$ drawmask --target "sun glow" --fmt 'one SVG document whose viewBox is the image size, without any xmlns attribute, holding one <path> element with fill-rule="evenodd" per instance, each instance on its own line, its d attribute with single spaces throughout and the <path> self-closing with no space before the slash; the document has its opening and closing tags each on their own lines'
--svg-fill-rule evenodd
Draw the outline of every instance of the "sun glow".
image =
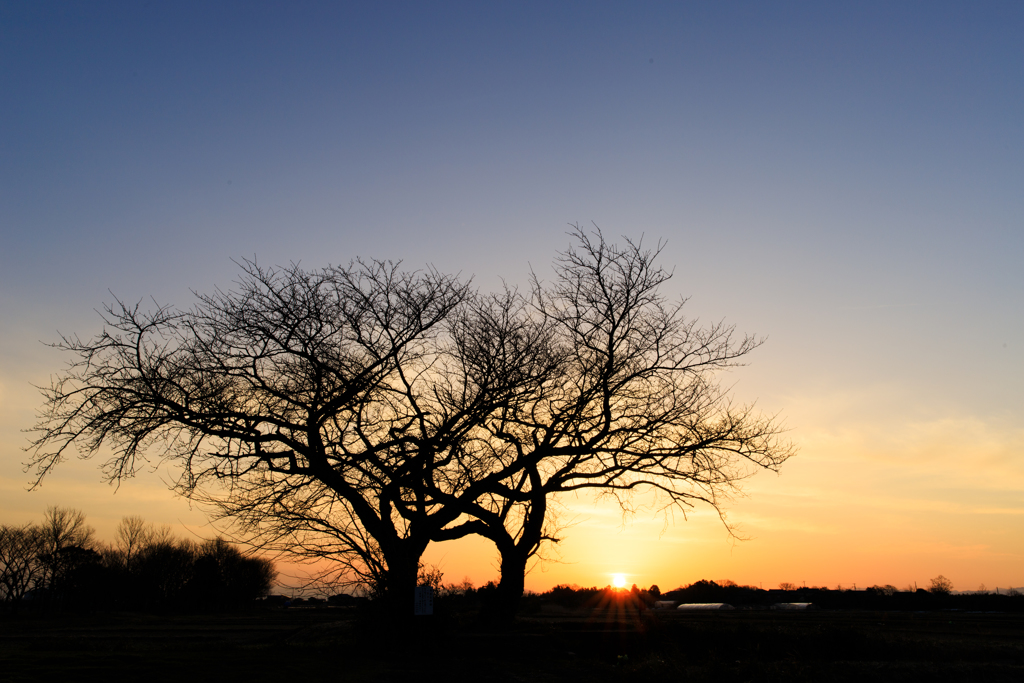
<svg viewBox="0 0 1024 683">
<path fill-rule="evenodd" d="M 612 581 L 614 588 L 624 588 L 626 584 L 626 578 L 624 574 L 612 574 Z"/>
</svg>

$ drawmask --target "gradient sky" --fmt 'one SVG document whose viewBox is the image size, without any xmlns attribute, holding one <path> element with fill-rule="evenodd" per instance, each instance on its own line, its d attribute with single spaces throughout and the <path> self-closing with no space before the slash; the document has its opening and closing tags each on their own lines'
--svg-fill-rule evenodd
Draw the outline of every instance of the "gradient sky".
<svg viewBox="0 0 1024 683">
<path fill-rule="evenodd" d="M 661 262 L 675 271 L 669 294 L 689 297 L 689 314 L 769 337 L 747 366 L 723 377 L 737 398 L 783 416 L 800 453 L 778 475 L 759 475 L 727 510 L 748 540 L 732 541 L 709 509 L 669 524 L 644 513 L 630 520 L 587 499 L 564 499 L 564 519 L 575 522 L 554 561 L 528 575 L 527 586 L 540 591 L 560 582 L 605 585 L 613 572 L 665 588 L 707 577 L 773 587 L 781 581 L 819 585 L 919 584 L 944 573 L 960 590 L 1024 584 L 1024 39 L 1024 4 L 1018 2 L 414 3 L 0 3 L 0 522 L 30 521 L 55 502 L 79 507 L 105 537 L 125 513 L 201 534 L 204 516 L 167 492 L 158 471 L 113 488 L 102 484 L 96 462 L 68 462 L 35 492 L 27 492 L 23 450 L 41 398 L 30 384 L 45 384 L 66 358 L 43 345 L 70 331 L 87 337 L 98 330 L 96 307 L 116 296 L 188 306 L 195 292 L 231 284 L 239 257 L 314 268 L 364 255 L 471 275 L 481 288 L 524 281 L 531 266 L 543 275 L 553 255 L 568 246 L 567 223 L 596 223 L 608 234 L 668 241 Z M 483 542 L 467 541 L 430 549 L 448 580 L 495 578 L 494 554 Z"/>
</svg>

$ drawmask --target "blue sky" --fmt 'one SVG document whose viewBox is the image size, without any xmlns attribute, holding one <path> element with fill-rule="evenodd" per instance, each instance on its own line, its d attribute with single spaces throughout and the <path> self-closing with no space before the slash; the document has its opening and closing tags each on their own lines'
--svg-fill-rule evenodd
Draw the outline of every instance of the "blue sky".
<svg viewBox="0 0 1024 683">
<path fill-rule="evenodd" d="M 891 529 L 889 510 L 910 500 L 976 506 L 950 516 L 964 526 L 960 539 L 941 515 L 900 520 L 906 531 L 960 547 L 998 527 L 1004 532 L 985 542 L 992 583 L 1017 581 L 1007 567 L 1024 559 L 1019 531 L 1024 509 L 1024 319 L 1024 5 L 1015 2 L 693 3 L 0 3 L 0 408 L 0 481 L 19 501 L 0 505 L 10 516 L 41 512 L 47 492 L 22 493 L 21 453 L 38 399 L 30 387 L 61 367 L 62 357 L 40 344 L 63 332 L 96 332 L 95 309 L 114 295 L 188 305 L 191 293 L 230 284 L 238 257 L 315 267 L 363 255 L 472 274 L 481 287 L 523 282 L 531 264 L 542 276 L 553 254 L 568 245 L 567 223 L 597 224 L 607 233 L 667 241 L 662 263 L 675 269 L 672 294 L 690 297 L 690 313 L 769 337 L 749 367 L 726 379 L 739 397 L 785 415 L 802 454 L 781 477 L 756 481 L 750 499 L 738 502 L 733 518 L 754 520 L 754 539 L 720 560 L 722 571 L 747 572 L 736 558 L 803 541 L 828 544 L 827 535 L 782 535 L 783 521 L 826 514 L 772 498 L 814 488 L 806 497 L 868 506 L 860 517 Z M 98 506 L 117 506 L 88 465 L 62 476 Z M 979 513 L 989 499 L 1009 513 Z"/>
</svg>

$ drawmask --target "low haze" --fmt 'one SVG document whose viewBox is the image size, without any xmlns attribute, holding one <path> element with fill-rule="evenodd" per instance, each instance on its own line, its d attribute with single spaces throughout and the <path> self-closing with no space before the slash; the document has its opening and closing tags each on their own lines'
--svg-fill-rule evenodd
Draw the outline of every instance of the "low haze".
<svg viewBox="0 0 1024 683">
<path fill-rule="evenodd" d="M 0 523 L 34 521 L 52 503 L 80 508 L 105 539 L 122 515 L 136 514 L 184 533 L 210 535 L 203 513 L 167 491 L 168 472 L 147 471 L 115 488 L 102 482 L 98 460 L 64 462 L 33 492 L 23 464 L 43 385 L 70 359 L 44 344 L 100 331 L 97 309 L 115 297 L 189 307 L 196 293 L 231 287 L 241 259 L 314 268 L 368 256 L 461 274 L 485 290 L 549 276 L 551 259 L 570 245 L 569 224 L 596 225 L 614 242 L 625 236 L 664 246 L 659 263 L 675 273 L 665 293 L 687 298 L 688 315 L 767 338 L 742 367 L 721 376 L 737 401 L 779 415 L 799 453 L 780 469 L 754 476 L 725 508 L 738 537 L 731 537 L 713 509 L 696 508 L 667 519 L 642 507 L 631 517 L 588 497 L 558 499 L 566 538 L 526 579 L 534 591 L 560 583 L 605 586 L 621 573 L 627 583 L 666 588 L 704 578 L 759 585 L 922 585 L 942 573 L 960 590 L 1024 585 L 1024 45 L 1024 5 L 1018 2 L 696 3 L 345 3 L 0 3 Z M 453 582 L 467 576 L 478 585 L 497 577 L 495 552 L 484 540 L 432 545 L 427 556 Z"/>
</svg>

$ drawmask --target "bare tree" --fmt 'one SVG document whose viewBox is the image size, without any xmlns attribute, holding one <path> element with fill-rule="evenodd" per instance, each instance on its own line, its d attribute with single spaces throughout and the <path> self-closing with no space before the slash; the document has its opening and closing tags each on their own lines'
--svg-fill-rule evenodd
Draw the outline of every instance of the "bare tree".
<svg viewBox="0 0 1024 683">
<path fill-rule="evenodd" d="M 0 596 L 8 605 L 10 610 L 15 611 L 19 603 L 25 596 L 42 578 L 43 567 L 40 558 L 43 546 L 41 533 L 39 527 L 29 524 L 21 526 L 6 525 L 0 526 Z"/>
<path fill-rule="evenodd" d="M 941 574 L 930 580 L 929 592 L 938 595 L 948 595 L 952 592 L 954 587 L 952 581 Z"/>
<path fill-rule="evenodd" d="M 118 552 L 119 558 L 127 571 L 131 572 L 135 560 L 144 547 L 150 543 L 153 536 L 153 531 L 151 525 L 147 524 L 141 516 L 135 515 L 130 515 L 122 518 L 115 531 L 115 547 Z"/>
<path fill-rule="evenodd" d="M 555 280 L 547 285 L 534 276 L 531 306 L 508 304 L 516 320 L 508 328 L 535 329 L 545 345 L 543 368 L 534 384 L 516 383 L 522 388 L 480 425 L 480 435 L 466 447 L 475 450 L 469 462 L 491 468 L 488 493 L 477 498 L 462 524 L 494 541 L 501 555 L 500 612 L 512 613 L 523 591 L 523 578 L 529 562 L 544 542 L 558 539 L 547 517 L 550 500 L 558 494 L 591 490 L 616 501 L 627 515 L 639 504 L 635 496 L 645 492 L 645 502 L 666 513 L 704 503 L 723 513 L 723 503 L 743 478 L 760 469 L 776 470 L 791 454 L 792 448 L 779 438 L 780 428 L 774 419 L 758 414 L 751 406 L 735 406 L 716 380 L 720 371 L 737 365 L 762 342 L 750 336 L 739 337 L 724 322 L 704 325 L 681 315 L 685 300 L 670 304 L 659 290 L 672 275 L 654 263 L 662 247 L 646 251 L 638 241 L 619 246 L 606 242 L 599 230 L 589 234 L 577 227 L 573 234 L 576 245 L 555 259 Z M 516 336 L 490 335 L 516 349 Z M 454 535 L 465 530 L 456 525 L 448 530 Z"/>
<path fill-rule="evenodd" d="M 331 482 L 298 480 L 270 472 L 232 479 L 233 496 L 210 500 L 239 535 L 265 548 L 282 550 L 314 560 L 329 559 L 334 563 L 314 580 L 335 586 L 357 583 L 377 597 L 388 594 L 396 580 L 406 586 L 413 570 L 423 574 L 419 558 L 427 542 L 458 538 L 473 532 L 474 527 L 454 523 L 509 474 L 500 462 L 485 456 L 474 444 L 483 434 L 479 425 L 523 392 L 531 391 L 551 369 L 543 330 L 516 315 L 524 304 L 515 292 L 507 291 L 492 296 L 466 292 L 459 304 L 451 309 L 436 335 L 422 343 L 420 356 L 401 358 L 385 387 L 356 408 L 360 417 L 349 422 L 361 429 L 372 420 L 388 425 L 390 442 L 379 448 L 379 463 L 366 490 L 371 491 L 376 505 L 397 520 L 403 537 L 420 544 L 403 564 L 402 578 L 396 579 L 396 552 L 387 548 L 390 540 L 358 513 L 356 500 L 341 496 Z M 366 442 L 385 443 L 379 432 Z M 361 477 L 368 463 L 361 462 Z"/>
<path fill-rule="evenodd" d="M 519 377 L 514 373 L 496 374 L 487 362 L 463 369 L 452 349 L 453 332 L 473 295 L 466 285 L 435 272 L 405 274 L 394 263 L 372 262 L 308 273 L 297 267 L 271 269 L 246 261 L 234 291 L 199 296 L 195 307 L 184 312 L 161 306 L 150 312 L 120 302 L 105 309 L 105 331 L 90 341 L 68 336 L 58 345 L 78 358 L 44 393 L 46 401 L 32 460 L 38 482 L 75 447 L 87 458 L 108 444 L 115 454 L 103 467 L 109 480 L 131 477 L 153 449 L 179 467 L 178 492 L 209 504 L 257 544 L 300 552 L 328 553 L 378 581 L 399 612 L 410 606 L 423 551 L 463 510 L 446 501 L 476 498 L 481 488 L 456 466 L 461 441 L 511 392 L 496 383 Z"/>
<path fill-rule="evenodd" d="M 426 545 L 478 532 L 495 542 L 500 554 L 505 612 L 515 609 L 528 561 L 559 534 L 549 509 L 556 494 L 594 489 L 632 509 L 635 492 L 648 490 L 664 510 L 683 509 L 701 500 L 715 506 L 753 467 L 776 468 L 789 454 L 773 421 L 729 402 L 714 373 L 736 364 L 760 343 L 720 323 L 702 327 L 681 317 L 682 302 L 669 306 L 657 290 L 670 277 L 638 243 L 619 248 L 577 229 L 577 247 L 559 256 L 551 286 L 535 278 L 528 298 L 512 290 L 484 296 L 437 272 L 407 273 L 394 264 L 374 261 L 308 272 L 294 266 L 276 270 L 245 261 L 234 290 L 201 296 L 189 311 L 158 306 L 153 312 L 119 302 L 105 310 L 105 330 L 90 341 L 68 336 L 58 345 L 78 358 L 48 389 L 31 462 L 39 481 L 74 448 L 87 458 L 109 445 L 115 454 L 103 467 L 111 480 L 132 476 L 152 451 L 179 467 L 178 492 L 208 505 L 241 536 L 261 547 L 338 560 L 338 570 L 378 587 L 397 613 L 408 613 Z"/>
<path fill-rule="evenodd" d="M 55 553 L 65 548 L 73 547 L 90 548 L 94 542 L 95 530 L 86 523 L 86 515 L 81 511 L 70 508 L 58 506 L 50 506 L 45 511 L 43 521 L 39 527 L 42 540 L 44 553 Z"/>
<path fill-rule="evenodd" d="M 39 527 L 40 539 L 40 558 L 43 568 L 42 585 L 50 591 L 52 597 L 65 588 L 65 585 L 83 562 L 93 558 L 95 530 L 86 523 L 86 516 L 82 511 L 59 506 L 50 506 L 45 511 L 42 523 Z"/>
</svg>

